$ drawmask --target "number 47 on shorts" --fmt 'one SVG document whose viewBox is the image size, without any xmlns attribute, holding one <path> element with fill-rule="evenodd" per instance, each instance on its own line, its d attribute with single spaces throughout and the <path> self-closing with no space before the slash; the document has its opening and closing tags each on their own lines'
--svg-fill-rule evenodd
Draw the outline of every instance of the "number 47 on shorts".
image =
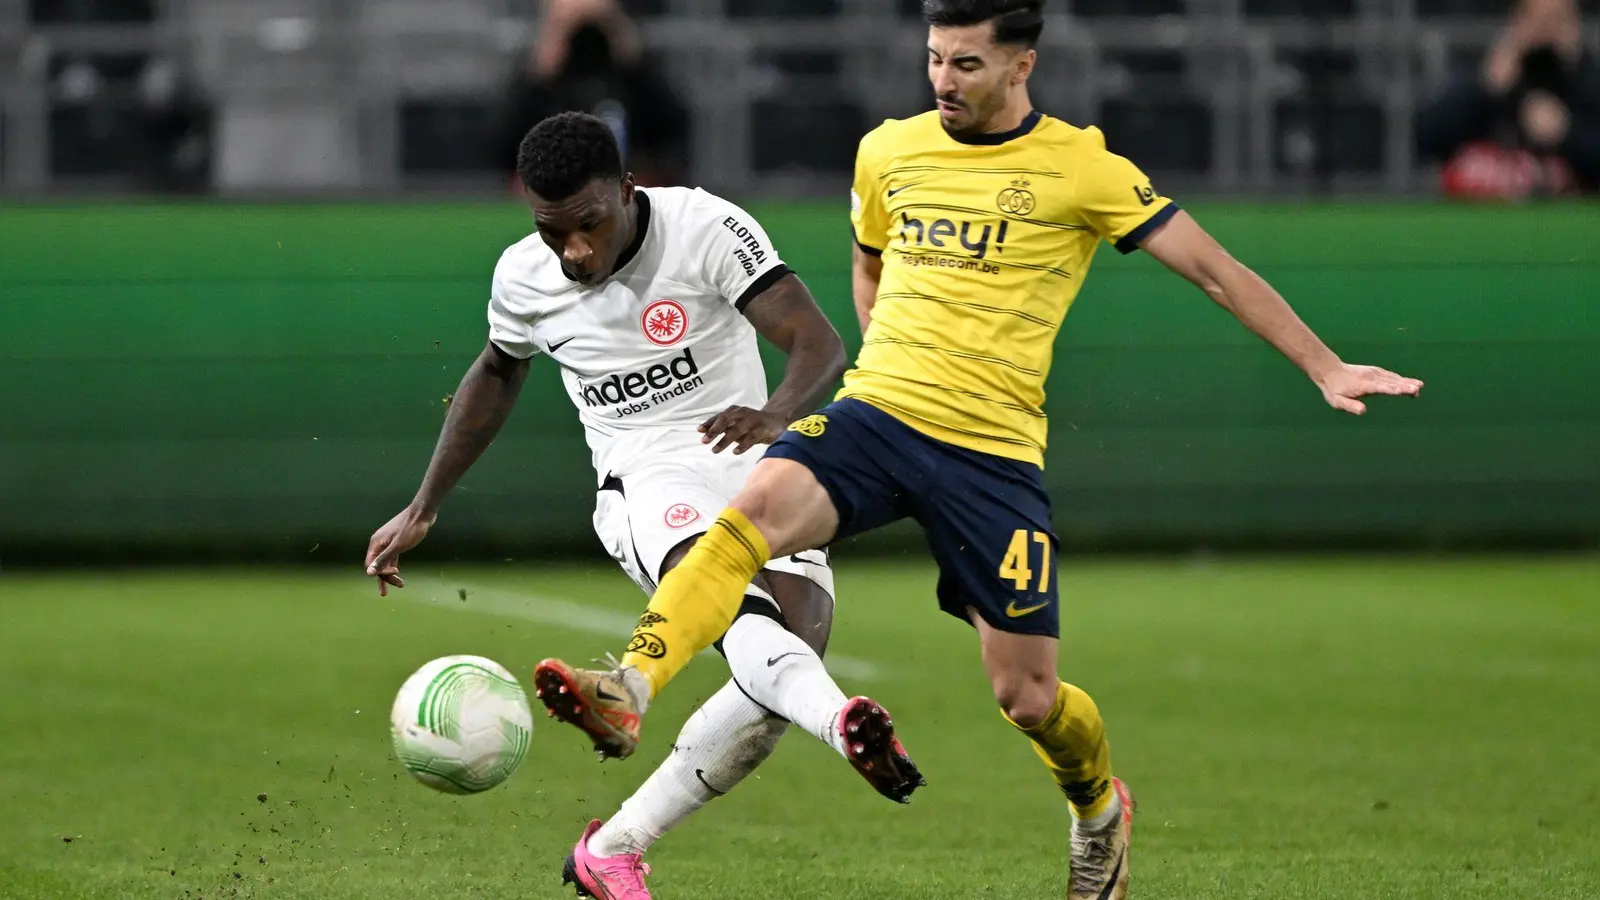
<svg viewBox="0 0 1600 900">
<path fill-rule="evenodd" d="M 998 571 L 999 578 L 1011 580 L 1018 591 L 1028 591 L 1034 574 L 1030 567 L 1030 540 L 1040 546 L 1040 567 L 1037 592 L 1042 594 L 1048 590 L 1051 570 L 1051 544 L 1049 535 L 1042 532 L 1019 529 L 1014 532 Z"/>
</svg>

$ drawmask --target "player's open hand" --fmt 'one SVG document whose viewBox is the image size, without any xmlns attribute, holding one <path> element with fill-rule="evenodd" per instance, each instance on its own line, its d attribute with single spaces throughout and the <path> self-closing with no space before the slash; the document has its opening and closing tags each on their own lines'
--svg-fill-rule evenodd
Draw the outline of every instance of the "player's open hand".
<svg viewBox="0 0 1600 900">
<path fill-rule="evenodd" d="M 777 439 L 788 425 L 784 418 L 775 414 L 740 406 L 731 406 L 699 426 L 703 443 L 716 443 L 712 448 L 714 453 L 719 453 L 731 446 L 737 456 L 754 446 L 768 444 Z"/>
<path fill-rule="evenodd" d="M 380 596 L 386 596 L 389 585 L 402 589 L 405 583 L 398 570 L 400 554 L 408 551 L 416 546 L 423 540 L 436 517 L 409 506 L 375 532 L 370 539 L 366 559 L 366 575 L 377 578 Z"/>
<path fill-rule="evenodd" d="M 1401 376 L 1382 368 L 1341 363 L 1317 382 L 1327 403 L 1336 409 L 1357 415 L 1363 414 L 1367 407 L 1359 399 L 1370 395 L 1417 396 L 1423 387 L 1423 381 Z"/>
</svg>

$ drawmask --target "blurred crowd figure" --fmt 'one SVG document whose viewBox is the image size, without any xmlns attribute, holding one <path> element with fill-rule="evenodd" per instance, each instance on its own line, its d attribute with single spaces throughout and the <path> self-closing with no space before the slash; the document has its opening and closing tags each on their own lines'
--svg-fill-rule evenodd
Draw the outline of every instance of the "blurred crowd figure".
<svg viewBox="0 0 1600 900">
<path fill-rule="evenodd" d="M 646 53 L 638 27 L 615 0 L 546 0 L 535 40 L 516 67 L 494 128 L 491 150 L 494 169 L 512 177 L 518 144 L 529 129 L 546 116 L 571 109 L 591 112 L 609 123 L 616 134 L 627 165 L 642 186 L 678 184 L 688 171 L 690 113 L 661 70 Z"/>
<path fill-rule="evenodd" d="M 1478 69 L 1455 78 L 1442 93 L 1418 110 L 1415 141 L 1423 158 L 1441 163 L 1441 185 L 1446 193 L 1455 196 L 1512 198 L 1600 191 L 1600 60 L 1583 44 L 1577 0 L 1518 0 L 1506 25 Z"/>
<path fill-rule="evenodd" d="M 140 127 L 139 170 L 148 188 L 159 191 L 197 193 L 210 190 L 213 155 L 213 113 L 209 101 L 189 73 L 173 59 L 158 56 L 149 62 L 140 76 L 136 114 Z"/>
</svg>

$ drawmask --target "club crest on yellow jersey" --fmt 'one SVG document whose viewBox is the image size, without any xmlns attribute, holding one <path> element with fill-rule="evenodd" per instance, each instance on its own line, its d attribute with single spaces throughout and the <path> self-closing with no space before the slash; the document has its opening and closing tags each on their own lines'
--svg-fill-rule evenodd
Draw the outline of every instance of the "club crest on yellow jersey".
<svg viewBox="0 0 1600 900">
<path fill-rule="evenodd" d="M 1000 212 L 1018 216 L 1027 216 L 1036 208 L 1037 202 L 1033 193 L 1029 189 L 1032 185 L 1026 177 L 1021 177 L 1012 181 L 1008 187 L 1000 192 L 996 199 L 996 203 Z"/>
</svg>

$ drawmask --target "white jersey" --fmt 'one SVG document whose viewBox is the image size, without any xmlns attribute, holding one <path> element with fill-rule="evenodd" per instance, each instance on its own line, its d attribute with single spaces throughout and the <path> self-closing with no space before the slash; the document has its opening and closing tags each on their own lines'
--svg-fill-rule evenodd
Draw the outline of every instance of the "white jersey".
<svg viewBox="0 0 1600 900">
<path fill-rule="evenodd" d="M 788 272 L 760 225 L 739 207 L 697 188 L 637 189 L 638 233 L 610 278 L 596 285 L 584 286 L 566 277 L 555 254 L 535 233 L 507 249 L 495 269 L 489 308 L 490 339 L 505 352 L 522 360 L 543 352 L 560 364 L 564 384 L 585 428 L 599 484 L 608 476 L 622 476 L 651 457 L 703 449 L 696 427 L 730 405 L 760 409 L 769 398 L 755 331 L 742 314 L 743 306 Z"/>
</svg>

